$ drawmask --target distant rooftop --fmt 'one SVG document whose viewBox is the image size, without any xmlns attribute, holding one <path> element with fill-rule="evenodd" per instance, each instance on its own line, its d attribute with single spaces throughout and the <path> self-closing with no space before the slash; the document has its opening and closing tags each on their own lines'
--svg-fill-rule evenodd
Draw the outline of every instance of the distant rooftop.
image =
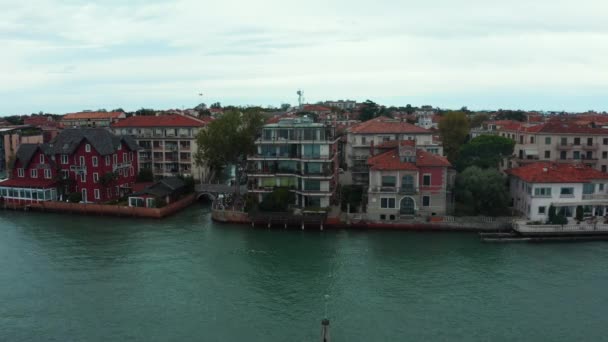
<svg viewBox="0 0 608 342">
<path fill-rule="evenodd" d="M 305 127 L 324 127 L 325 125 L 321 123 L 316 123 L 310 118 L 305 116 L 303 117 L 287 117 L 279 119 L 278 123 L 267 124 L 263 127 L 269 128 L 276 127 L 296 127 L 300 126 Z"/>
</svg>

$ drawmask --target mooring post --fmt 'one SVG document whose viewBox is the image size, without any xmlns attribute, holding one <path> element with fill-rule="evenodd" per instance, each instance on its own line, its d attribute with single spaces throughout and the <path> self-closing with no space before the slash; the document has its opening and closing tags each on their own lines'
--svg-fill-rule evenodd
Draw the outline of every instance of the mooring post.
<svg viewBox="0 0 608 342">
<path fill-rule="evenodd" d="M 320 225 L 320 229 L 322 232 L 324 228 L 323 227 L 323 223 L 321 223 Z"/>
<path fill-rule="evenodd" d="M 329 319 L 326 318 L 321 321 L 321 342 L 330 342 L 330 335 L 329 330 L 330 323 Z"/>
<path fill-rule="evenodd" d="M 301 230 L 305 230 L 305 226 L 303 222 L 302 222 L 301 226 Z"/>
</svg>

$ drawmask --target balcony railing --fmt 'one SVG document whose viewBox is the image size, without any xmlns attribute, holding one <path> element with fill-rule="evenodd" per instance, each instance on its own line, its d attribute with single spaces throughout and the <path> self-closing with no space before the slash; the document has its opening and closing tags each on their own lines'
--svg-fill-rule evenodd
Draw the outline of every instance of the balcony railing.
<svg viewBox="0 0 608 342">
<path fill-rule="evenodd" d="M 561 163 L 577 163 L 582 164 L 593 163 L 597 163 L 599 159 L 595 158 L 584 158 L 582 157 L 577 159 L 573 158 L 561 159 L 561 158 L 556 160 L 556 162 Z"/>
<path fill-rule="evenodd" d="M 598 149 L 599 149 L 599 144 L 594 144 L 588 145 L 590 144 L 584 144 L 583 146 L 582 144 L 582 149 L 585 150 L 589 150 L 594 151 Z"/>
<path fill-rule="evenodd" d="M 582 197 L 583 200 L 608 200 L 608 194 L 602 193 L 598 193 L 596 194 L 583 194 Z"/>
<path fill-rule="evenodd" d="M 571 143 L 564 144 L 560 143 L 557 144 L 557 149 L 560 150 L 568 150 L 572 149 L 575 145 Z"/>
</svg>

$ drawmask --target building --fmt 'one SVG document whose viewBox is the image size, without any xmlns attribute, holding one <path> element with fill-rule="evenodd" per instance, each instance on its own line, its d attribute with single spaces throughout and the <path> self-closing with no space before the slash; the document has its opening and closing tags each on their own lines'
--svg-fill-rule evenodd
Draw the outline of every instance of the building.
<svg viewBox="0 0 608 342">
<path fill-rule="evenodd" d="M 49 144 L 22 144 L 17 152 L 12 168 L 11 178 L 7 181 L 0 183 L 0 187 L 5 199 L 9 201 L 35 201 L 64 199 L 64 196 L 75 192 L 81 194 L 82 202 L 104 202 L 114 200 L 128 194 L 137 177 L 137 146 L 134 140 L 129 137 L 117 137 L 105 129 L 98 128 L 94 129 L 65 129 Z M 45 192 L 42 197 L 40 191 Z M 38 191 L 36 196 L 34 190 Z"/>
<path fill-rule="evenodd" d="M 590 167 L 580 164 L 570 164 L 547 162 L 536 162 L 519 167 L 510 169 L 505 172 L 509 175 L 510 193 L 514 208 L 531 220 L 543 222 L 547 220 L 550 206 L 554 206 L 558 212 L 570 218 L 575 216 L 577 206 L 582 206 L 586 216 L 608 216 L 608 173 L 602 172 Z"/>
<path fill-rule="evenodd" d="M 444 157 L 417 148 L 413 140 L 401 140 L 391 146 L 381 146 L 379 154 L 370 156 L 367 161 L 369 168 L 369 186 L 367 194 L 367 217 L 371 220 L 392 220 L 409 219 L 419 216 L 425 217 L 439 215 L 445 215 L 451 211 L 453 200 L 452 191 L 455 175 L 448 160 Z"/>
<path fill-rule="evenodd" d="M 433 132 L 406 122 L 385 117 L 379 117 L 359 124 L 351 127 L 347 131 L 347 138 L 345 152 L 345 163 L 347 167 L 341 181 L 345 184 L 349 184 L 368 185 L 369 169 L 367 164 L 367 160 L 376 146 L 386 142 L 392 141 L 413 140 L 418 148 L 434 154 L 442 155 L 443 151 L 442 146 L 434 141 L 433 136 Z"/>
<path fill-rule="evenodd" d="M 356 101 L 352 100 L 340 100 L 336 101 L 326 101 L 322 104 L 327 107 L 333 107 L 338 108 L 344 110 L 354 110 L 357 106 L 357 105 Z"/>
<path fill-rule="evenodd" d="M 206 121 L 188 116 L 173 114 L 174 115 L 150 116 L 133 116 L 112 125 L 113 132 L 118 135 L 130 135 L 134 137 L 140 147 L 139 156 L 139 169 L 151 169 L 155 177 L 169 177 L 178 175 L 191 176 L 197 180 L 206 177 L 205 168 L 196 166 L 193 156 L 197 150 L 196 137 L 199 131 L 205 127 L 209 121 Z"/>
<path fill-rule="evenodd" d="M 61 124 L 66 128 L 87 127 L 91 128 L 100 127 L 104 127 L 109 128 L 114 123 L 126 118 L 126 114 L 123 112 L 96 112 L 88 111 L 86 112 L 72 113 L 64 115 L 61 120 Z"/>
<path fill-rule="evenodd" d="M 53 119 L 53 117 L 49 115 L 31 115 L 31 116 L 24 118 L 24 124 L 33 127 L 38 128 L 42 130 L 43 140 L 44 143 L 47 143 L 51 141 L 58 135 L 61 128 L 61 124 Z"/>
<path fill-rule="evenodd" d="M 37 144 L 21 144 L 18 149 L 11 167 L 11 172 L 10 179 L 0 182 L 0 199 L 7 203 L 13 203 L 20 204 L 56 200 L 58 195 L 57 166 L 49 153 L 47 145 Z"/>
<path fill-rule="evenodd" d="M 515 140 L 514 156 L 509 161 L 505 161 L 502 166 L 506 169 L 540 161 L 547 161 L 570 164 L 583 164 L 595 168 L 604 172 L 608 171 L 608 129 L 586 125 L 578 125 L 565 122 L 548 122 L 543 124 L 531 125 L 520 123 L 515 123 L 508 125 L 504 125 L 498 129 L 498 135 Z"/>
<path fill-rule="evenodd" d="M 249 181 L 249 192 L 258 195 L 258 200 L 262 201 L 265 195 L 272 192 L 276 187 L 286 187 L 295 193 L 295 207 L 304 208 L 328 208 L 334 200 L 336 194 L 338 178 L 338 165 L 337 140 L 333 127 L 319 123 L 314 123 L 309 117 L 281 119 L 278 123 L 265 125 L 260 138 L 256 140 L 257 154 L 248 158 L 249 165 L 247 174 Z"/>
<path fill-rule="evenodd" d="M 15 156 L 18 149 L 21 144 L 37 144 L 43 142 L 43 138 L 42 131 L 27 125 L 20 126 L 12 126 L 0 127 L 0 179 L 7 178 L 10 174 L 10 167 L 11 161 Z"/>
<path fill-rule="evenodd" d="M 185 182 L 177 177 L 171 177 L 162 179 L 150 185 L 139 191 L 137 191 L 129 195 L 129 206 L 134 207 L 141 207 L 154 208 L 161 207 L 179 200 L 182 195 L 187 192 L 187 188 Z"/>
</svg>

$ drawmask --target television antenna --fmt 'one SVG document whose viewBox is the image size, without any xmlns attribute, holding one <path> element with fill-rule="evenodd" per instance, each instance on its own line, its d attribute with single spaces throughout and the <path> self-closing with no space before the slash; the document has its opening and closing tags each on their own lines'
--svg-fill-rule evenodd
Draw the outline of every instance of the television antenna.
<svg viewBox="0 0 608 342">
<path fill-rule="evenodd" d="M 302 106 L 304 92 L 301 89 L 297 91 L 299 107 L 301 108 Z"/>
</svg>

